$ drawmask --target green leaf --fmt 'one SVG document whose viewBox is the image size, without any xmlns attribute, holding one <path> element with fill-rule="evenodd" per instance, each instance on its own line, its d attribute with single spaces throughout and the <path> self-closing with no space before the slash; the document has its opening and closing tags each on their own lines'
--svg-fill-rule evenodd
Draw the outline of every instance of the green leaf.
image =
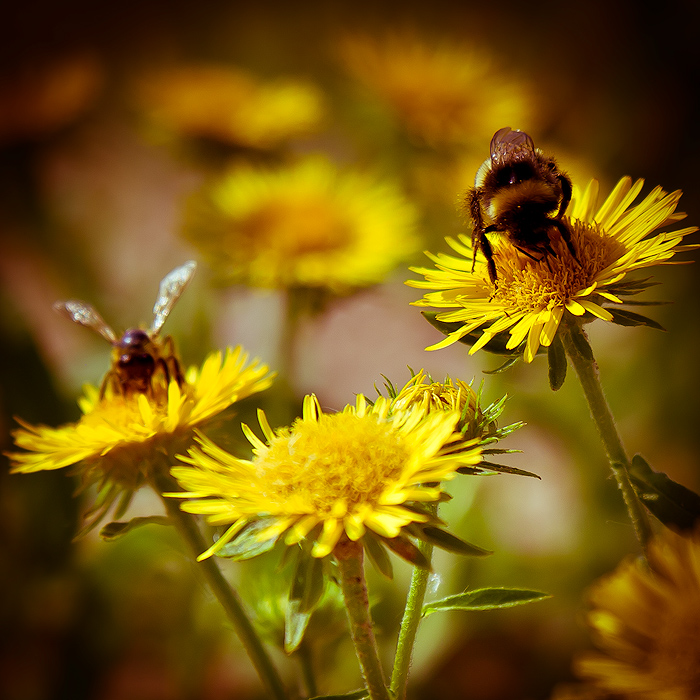
<svg viewBox="0 0 700 700">
<path fill-rule="evenodd" d="M 425 604 L 422 610 L 422 615 L 426 616 L 436 612 L 456 610 L 465 610 L 469 611 L 503 609 L 550 598 L 551 594 L 539 591 L 520 589 L 498 588 L 485 588 L 466 592 L 445 598 L 441 600 Z"/>
<path fill-rule="evenodd" d="M 456 470 L 459 474 L 487 475 L 495 473 L 503 473 L 524 476 L 533 477 L 537 479 L 542 479 L 537 474 L 516 468 L 503 465 L 484 460 L 475 467 L 461 467 Z"/>
<path fill-rule="evenodd" d="M 99 534 L 102 539 L 106 541 L 113 541 L 125 535 L 132 530 L 139 527 L 150 524 L 165 525 L 171 525 L 170 519 L 165 516 L 150 516 L 148 517 L 136 517 L 126 522 L 120 521 L 116 521 L 108 523 L 101 529 Z"/>
<path fill-rule="evenodd" d="M 567 369 L 567 360 L 564 347 L 559 335 L 555 335 L 553 340 L 548 349 L 548 372 L 550 388 L 554 391 L 559 390 L 563 384 L 565 380 Z"/>
<path fill-rule="evenodd" d="M 635 455 L 632 460 L 630 475 L 634 487 L 639 497 L 649 511 L 665 525 L 674 527 L 684 530 L 692 529 L 700 518 L 700 495 L 670 479 L 666 474 L 653 471 L 647 462 L 639 455 Z"/>
<path fill-rule="evenodd" d="M 299 609 L 300 600 L 290 600 L 285 609 L 284 649 L 285 653 L 290 654 L 294 652 L 298 648 L 302 641 L 310 619 L 312 614 L 311 612 L 304 612 Z"/>
<path fill-rule="evenodd" d="M 508 359 L 496 368 L 492 370 L 482 370 L 482 373 L 489 375 L 498 374 L 504 372 L 517 363 L 521 360 L 521 356 L 516 356 Z"/>
<path fill-rule="evenodd" d="M 437 527 L 429 526 L 414 525 L 412 529 L 416 532 L 416 536 L 425 541 L 447 551 L 468 556 L 486 556 L 494 553 L 493 552 L 482 548 L 464 541 L 450 533 Z"/>
<path fill-rule="evenodd" d="M 400 536 L 393 538 L 384 537 L 380 540 L 395 553 L 402 558 L 415 566 L 425 569 L 430 569 L 430 563 L 422 552 L 409 540 L 405 537 Z"/>
<path fill-rule="evenodd" d="M 585 332 L 583 328 L 577 324 L 572 324 L 571 329 L 571 340 L 582 357 L 591 362 L 593 362 L 595 358 L 591 347 Z"/>
<path fill-rule="evenodd" d="M 661 330 L 665 330 L 665 328 L 655 321 L 640 314 L 624 309 L 616 307 L 606 307 L 606 310 L 610 312 L 613 317 L 612 322 L 618 325 L 630 327 L 637 326 L 646 326 Z"/>
<path fill-rule="evenodd" d="M 240 561 L 249 559 L 255 557 L 272 549 L 275 545 L 277 538 L 275 537 L 263 540 L 259 539 L 258 534 L 268 527 L 270 523 L 270 519 L 266 518 L 249 523 L 233 540 L 222 547 L 215 555 L 224 558 L 229 558 L 235 561 Z"/>
<path fill-rule="evenodd" d="M 362 539 L 362 543 L 369 558 L 376 569 L 389 580 L 393 580 L 393 566 L 390 558 L 379 540 L 368 532 Z"/>
<path fill-rule="evenodd" d="M 297 561 L 290 593 L 290 601 L 298 601 L 298 612 L 303 613 L 309 613 L 313 610 L 324 593 L 325 587 L 325 581 L 323 573 L 323 561 L 315 557 L 300 555 Z"/>
<path fill-rule="evenodd" d="M 370 697 L 366 689 L 360 689 L 362 690 L 353 691 L 345 694 L 341 694 L 317 696 L 307 699 L 310 700 L 363 700 Z"/>
</svg>

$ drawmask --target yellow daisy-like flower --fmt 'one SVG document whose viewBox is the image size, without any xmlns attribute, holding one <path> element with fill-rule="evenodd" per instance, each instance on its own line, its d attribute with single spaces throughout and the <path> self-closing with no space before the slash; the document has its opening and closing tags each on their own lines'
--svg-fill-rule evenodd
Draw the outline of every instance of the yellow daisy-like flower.
<svg viewBox="0 0 700 700">
<path fill-rule="evenodd" d="M 245 426 L 245 432 L 254 449 L 252 462 L 229 455 L 203 436 L 199 438 L 200 446 L 181 459 L 190 466 L 172 468 L 172 473 L 186 492 L 182 508 L 188 512 L 204 514 L 212 525 L 229 525 L 227 532 L 201 558 L 214 554 L 249 525 L 263 520 L 265 526 L 256 533 L 259 541 L 276 541 L 283 533 L 286 546 L 305 540 L 313 542 L 312 555 L 320 559 L 331 553 L 343 536 L 355 541 L 368 537 L 389 545 L 403 534 L 404 528 L 433 521 L 417 504 L 437 501 L 441 496 L 440 482 L 453 478 L 459 466 L 479 463 L 482 454 L 478 447 L 447 455 L 443 450 L 460 435 L 454 432 L 460 415 L 455 411 L 438 411 L 426 415 L 423 411 L 392 408 L 391 400 L 381 397 L 371 406 L 361 394 L 354 404 L 335 414 L 323 414 L 315 395 L 304 398 L 303 416 L 290 427 L 272 431 L 262 412 L 259 419 L 268 444 L 261 441 Z"/>
<path fill-rule="evenodd" d="M 359 172 L 341 171 L 328 161 L 320 158 L 311 158 L 289 167 L 273 171 L 244 166 L 235 167 L 191 199 L 184 233 L 207 257 L 213 269 L 229 282 L 240 282 L 267 288 L 303 287 L 324 288 L 337 292 L 381 282 L 392 269 L 415 250 L 417 243 L 413 233 L 416 217 L 415 209 L 404 197 L 396 185 Z"/>
<path fill-rule="evenodd" d="M 153 124 L 159 125 L 170 133 L 193 137 L 206 137 L 236 146 L 263 149 L 275 147 L 284 141 L 310 132 L 317 127 L 324 115 L 323 97 L 319 89 L 310 83 L 293 79 L 279 79 L 265 82 L 242 70 L 219 65 L 193 65 L 176 67 L 148 75 L 142 79 L 137 89 L 137 99 Z"/>
<path fill-rule="evenodd" d="M 677 253 L 695 249 L 698 245 L 681 245 L 684 237 L 696 231 L 696 226 L 664 233 L 657 230 L 683 219 L 686 215 L 675 211 L 682 192 L 667 193 L 658 186 L 640 202 L 633 205 L 645 182 L 624 177 L 602 204 L 598 204 L 598 184 L 594 179 L 583 193 L 575 189 L 572 201 L 563 220 L 569 227 L 577 259 L 573 259 L 561 237 L 554 232 L 549 238 L 554 252 L 537 261 L 525 256 L 503 237 L 492 241 L 498 284 L 490 281 L 485 262 L 479 254 L 472 273 L 473 251 L 467 237 L 460 234 L 459 240 L 446 239 L 458 256 L 428 253 L 437 269 L 412 268 L 426 280 L 409 280 L 408 286 L 431 290 L 413 305 L 438 308 L 437 321 L 456 324 L 446 338 L 428 349 L 443 348 L 473 333 L 475 341 L 470 350 L 471 355 L 501 334 L 509 334 L 505 349 L 513 351 L 524 344 L 523 358 L 531 362 L 539 348 L 551 345 L 565 312 L 579 318 L 586 314 L 608 321 L 625 320 L 618 310 L 603 304 L 623 304 L 623 297 L 640 292 L 646 285 L 621 281 L 631 271 L 666 263 Z"/>
<path fill-rule="evenodd" d="M 77 422 L 55 428 L 43 425 L 33 426 L 19 420 L 22 428 L 14 432 L 15 444 L 26 451 L 9 453 L 14 472 L 25 473 L 62 468 L 78 464 L 84 485 L 98 484 L 98 501 L 87 515 L 97 514 L 92 524 L 96 524 L 121 494 L 122 498 L 118 511 L 123 514 L 134 491 L 147 481 L 151 469 L 165 457 L 185 448 L 190 444 L 193 429 L 209 420 L 234 403 L 269 386 L 273 378 L 267 366 L 256 360 L 248 363 L 248 355 L 238 347 L 225 353 L 215 352 L 206 358 L 201 368 L 189 367 L 181 387 L 175 380 L 154 388 L 149 394 L 136 392 L 126 395 L 108 390 L 102 397 L 96 387 L 88 385 L 78 403 L 83 414 Z"/>
<path fill-rule="evenodd" d="M 406 409 L 410 407 L 417 407 L 426 414 L 436 411 L 446 410 L 457 411 L 460 416 L 460 422 L 464 423 L 474 419 L 478 409 L 478 398 L 476 393 L 470 385 L 461 380 L 453 380 L 449 377 L 443 382 L 435 382 L 422 368 L 417 374 L 412 377 L 396 395 L 392 402 L 395 409 Z"/>
<path fill-rule="evenodd" d="M 693 534 L 680 536 L 668 531 L 651 542 L 648 552 L 648 565 L 640 560 L 629 560 L 621 564 L 616 571 L 596 583 L 591 592 L 592 609 L 588 618 L 598 645 L 605 654 L 592 653 L 579 659 L 576 665 L 577 675 L 591 681 L 596 688 L 624 698 L 637 698 L 641 700 L 696 700 L 700 695 L 700 529 Z"/>
<path fill-rule="evenodd" d="M 443 145 L 478 143 L 491 135 L 494 123 L 532 123 L 531 97 L 523 82 L 510 79 L 504 76 L 488 55 L 471 47 L 446 42 L 431 44 L 411 33 L 396 33 L 380 39 L 367 36 L 350 36 L 339 41 L 339 53 L 347 70 L 386 103 L 409 133 L 430 144 Z"/>
</svg>

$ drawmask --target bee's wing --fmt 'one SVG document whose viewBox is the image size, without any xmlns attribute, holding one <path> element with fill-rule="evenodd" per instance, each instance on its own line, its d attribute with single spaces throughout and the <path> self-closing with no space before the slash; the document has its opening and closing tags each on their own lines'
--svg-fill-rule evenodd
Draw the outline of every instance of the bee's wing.
<svg viewBox="0 0 700 700">
<path fill-rule="evenodd" d="M 56 302 L 53 306 L 54 309 L 71 320 L 79 324 L 90 328 L 98 333 L 109 342 L 113 344 L 118 340 L 112 328 L 106 323 L 98 312 L 89 304 L 85 302 L 76 300 L 70 300 L 63 302 Z"/>
<path fill-rule="evenodd" d="M 189 261 L 181 266 L 173 270 L 161 281 L 158 296 L 153 309 L 154 318 L 150 330 L 150 335 L 157 335 L 168 317 L 172 309 L 191 279 L 196 269 L 196 261 Z"/>
<path fill-rule="evenodd" d="M 525 132 L 518 130 L 513 130 L 509 127 L 504 127 L 496 132 L 491 141 L 490 148 L 491 160 L 496 161 L 504 160 L 504 157 L 515 155 L 518 151 L 523 151 L 535 152 L 535 147 L 532 138 Z"/>
</svg>

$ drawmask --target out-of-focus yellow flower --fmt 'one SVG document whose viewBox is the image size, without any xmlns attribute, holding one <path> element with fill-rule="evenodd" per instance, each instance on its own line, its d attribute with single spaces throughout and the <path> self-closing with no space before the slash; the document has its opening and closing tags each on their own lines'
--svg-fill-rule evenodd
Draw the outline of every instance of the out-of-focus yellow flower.
<svg viewBox="0 0 700 700">
<path fill-rule="evenodd" d="M 14 472 L 28 473 L 43 470 L 51 470 L 76 465 L 84 486 L 97 485 L 98 493 L 96 503 L 86 515 L 95 525 L 117 499 L 122 497 L 115 517 L 121 517 L 135 491 L 147 481 L 152 470 L 179 451 L 186 449 L 191 442 L 193 428 L 202 425 L 234 403 L 269 386 L 273 380 L 268 367 L 256 360 L 248 364 L 248 355 L 238 347 L 225 353 L 215 352 L 206 358 L 201 368 L 189 367 L 181 386 L 175 379 L 168 382 L 160 381 L 147 393 L 134 392 L 125 395 L 108 389 L 102 397 L 96 387 L 86 385 L 84 396 L 78 401 L 83 414 L 77 422 L 55 428 L 43 425 L 33 426 L 20 421 L 22 428 L 14 432 L 15 444 L 26 451 L 9 453 Z"/>
<path fill-rule="evenodd" d="M 404 528 L 432 520 L 417 504 L 436 501 L 442 496 L 441 482 L 453 478 L 459 466 L 479 464 L 482 451 L 475 445 L 456 454 L 445 454 L 444 449 L 461 436 L 454 431 L 460 415 L 455 411 L 436 411 L 427 415 L 421 410 L 392 409 L 391 400 L 381 397 L 371 406 L 361 394 L 354 404 L 335 414 L 323 414 L 315 396 L 305 397 L 302 416 L 291 427 L 272 431 L 261 412 L 260 419 L 267 445 L 245 427 L 245 431 L 254 449 L 253 461 L 238 459 L 205 438 L 182 459 L 188 466 L 172 468 L 172 473 L 186 492 L 181 507 L 188 512 L 204 514 L 212 525 L 229 525 L 225 533 L 200 559 L 214 554 L 251 524 L 262 522 L 264 526 L 256 532 L 258 541 L 275 541 L 285 533 L 284 544 L 293 545 L 303 540 L 313 543 L 312 556 L 320 558 L 330 555 L 343 536 L 367 546 L 367 537 L 384 547 L 403 535 Z"/>
<path fill-rule="evenodd" d="M 468 144 L 481 142 L 492 134 L 494 124 L 507 123 L 532 124 L 533 111 L 530 93 L 524 83 L 515 81 L 502 73 L 487 54 L 464 45 L 446 42 L 430 44 L 411 33 L 398 33 L 379 38 L 364 36 L 347 36 L 339 42 L 339 53 L 348 72 L 364 84 L 390 108 L 407 132 L 421 140 L 434 145 Z"/>
<path fill-rule="evenodd" d="M 590 681 L 595 688 L 622 698 L 637 698 L 641 700 L 694 700 L 700 697 L 700 531 L 683 536 L 667 531 L 650 543 L 647 563 L 641 560 L 629 560 L 622 563 L 615 572 L 597 582 L 589 593 L 592 606 L 588 619 L 598 645 L 605 654 L 592 653 L 579 659 L 576 664 L 577 675 Z"/>
<path fill-rule="evenodd" d="M 395 184 L 357 171 L 342 171 L 325 159 L 312 158 L 274 171 L 238 165 L 210 184 L 190 200 L 184 234 L 207 258 L 212 268 L 226 281 L 268 288 L 309 287 L 341 292 L 381 282 L 390 271 L 417 248 L 414 232 L 416 212 Z"/>
<path fill-rule="evenodd" d="M 136 98 L 150 121 L 170 133 L 187 137 L 205 137 L 235 146 L 262 149 L 272 148 L 289 139 L 309 133 L 318 126 L 324 115 L 323 97 L 319 89 L 311 83 L 296 79 L 277 79 L 266 82 L 244 71 L 230 67 L 211 65 L 178 66 L 145 76 L 138 85 Z"/>
<path fill-rule="evenodd" d="M 684 237 L 696 231 L 696 227 L 658 233 L 659 228 L 681 221 L 686 215 L 675 211 L 682 192 L 667 193 L 657 186 L 639 204 L 633 205 L 645 182 L 624 177 L 602 204 L 598 204 L 598 184 L 594 179 L 582 194 L 576 187 L 564 220 L 569 227 L 577 259 L 573 259 L 560 236 L 551 237 L 552 253 L 537 261 L 521 253 L 504 237 L 492 240 L 498 283 L 489 280 L 486 262 L 478 255 L 473 272 L 473 251 L 467 236 L 460 235 L 458 240 L 447 238 L 447 242 L 458 255 L 428 254 L 437 268 L 413 268 L 424 280 L 406 282 L 409 286 L 431 290 L 413 305 L 439 309 L 437 320 L 461 325 L 429 350 L 445 347 L 478 330 L 482 333 L 469 350 L 472 354 L 500 334 L 509 333 L 506 348 L 512 350 L 524 343 L 523 356 L 526 362 L 532 361 L 540 346 L 550 346 L 565 313 L 580 317 L 586 314 L 608 321 L 616 320 L 614 307 L 606 308 L 603 304 L 622 304 L 624 297 L 638 293 L 645 286 L 622 281 L 629 272 L 668 262 L 677 253 L 695 249 L 697 245 L 681 245 Z"/>
<path fill-rule="evenodd" d="M 26 67 L 4 80 L 0 88 L 0 143 L 23 139 L 34 139 L 41 138 L 68 125 L 81 115 L 96 99 L 103 84 L 103 68 L 95 56 L 87 52 L 58 59 L 50 64 Z"/>
</svg>

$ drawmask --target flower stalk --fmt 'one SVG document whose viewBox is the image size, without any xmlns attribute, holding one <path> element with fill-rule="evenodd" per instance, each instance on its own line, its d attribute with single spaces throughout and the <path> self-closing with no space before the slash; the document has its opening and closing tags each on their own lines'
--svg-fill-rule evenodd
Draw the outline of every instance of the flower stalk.
<svg viewBox="0 0 700 700">
<path fill-rule="evenodd" d="M 212 592 L 220 603 L 266 688 L 274 700 L 287 700 L 288 696 L 281 679 L 270 657 L 245 611 L 242 603 L 236 592 L 227 581 L 213 558 L 208 558 L 198 562 L 198 566 Z M 160 496 L 171 521 L 196 559 L 207 547 L 194 517 L 180 509 L 178 501 L 162 496 L 162 494 L 179 490 L 176 484 L 167 474 L 153 470 L 151 476 L 152 486 Z"/>
<path fill-rule="evenodd" d="M 422 615 L 422 608 L 431 571 L 427 568 L 414 566 L 412 573 L 406 605 L 399 632 L 397 647 L 390 687 L 392 693 L 396 700 L 404 700 L 406 696 L 408 678 L 416 635 Z M 418 540 L 417 547 L 429 563 L 432 559 L 433 545 L 422 540 Z"/>
<path fill-rule="evenodd" d="M 338 565 L 342 589 L 353 642 L 370 700 L 390 700 L 382 669 L 370 614 L 368 594 L 364 572 L 364 553 L 361 545 L 344 537 L 334 549 L 334 555 Z"/>
<path fill-rule="evenodd" d="M 566 319 L 562 325 L 561 338 L 567 355 L 577 373 L 592 415 L 607 454 L 615 478 L 622 495 L 639 542 L 645 550 L 648 542 L 653 533 L 646 513 L 630 481 L 630 464 L 600 382 L 598 365 L 593 356 L 584 329 L 575 321 Z"/>
</svg>

